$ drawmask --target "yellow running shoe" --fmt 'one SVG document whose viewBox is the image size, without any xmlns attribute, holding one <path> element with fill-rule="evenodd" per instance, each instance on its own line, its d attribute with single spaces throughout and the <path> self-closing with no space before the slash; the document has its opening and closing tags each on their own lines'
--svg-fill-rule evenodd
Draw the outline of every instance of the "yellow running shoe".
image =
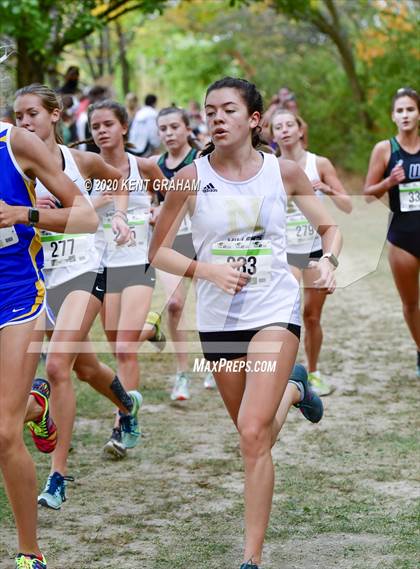
<svg viewBox="0 0 420 569">
<path fill-rule="evenodd" d="M 41 560 L 35 556 L 19 553 L 15 559 L 16 564 L 14 569 L 47 569 L 47 565 L 44 555 Z"/>
<path fill-rule="evenodd" d="M 328 383 L 321 375 L 319 371 L 313 372 L 308 372 L 308 379 L 313 389 L 319 397 L 326 396 L 332 393 L 336 389 Z"/>
<path fill-rule="evenodd" d="M 163 351 L 166 345 L 166 339 L 165 335 L 162 330 L 161 325 L 161 315 L 154 311 L 150 311 L 146 318 L 146 323 L 153 325 L 155 329 L 155 333 L 153 337 L 148 340 L 155 345 L 155 346 L 160 352 Z"/>
</svg>

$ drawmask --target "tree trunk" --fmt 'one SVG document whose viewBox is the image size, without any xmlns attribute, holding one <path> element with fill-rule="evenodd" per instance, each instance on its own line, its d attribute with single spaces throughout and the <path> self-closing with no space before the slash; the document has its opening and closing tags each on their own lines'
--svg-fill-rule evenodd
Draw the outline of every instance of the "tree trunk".
<svg viewBox="0 0 420 569">
<path fill-rule="evenodd" d="M 122 89 L 125 96 L 130 90 L 130 66 L 127 58 L 126 39 L 121 25 L 118 20 L 115 23 L 115 27 L 118 39 L 119 57 L 119 61 L 121 66 L 122 78 L 121 76 L 122 84 Z"/>
<path fill-rule="evenodd" d="M 367 129 L 371 131 L 374 126 L 373 121 L 366 109 L 366 92 L 357 74 L 355 62 L 352 47 L 348 39 L 346 31 L 342 25 L 339 16 L 334 0 L 324 0 L 324 3 L 331 16 L 331 21 L 329 21 L 319 12 L 312 20 L 315 25 L 323 34 L 327 35 L 336 46 L 339 52 L 342 61 L 343 67 L 349 81 L 354 97 L 360 105 L 360 115 Z"/>
<path fill-rule="evenodd" d="M 43 84 L 48 65 L 44 55 L 38 52 L 28 54 L 28 46 L 25 38 L 17 38 L 17 61 L 16 80 L 18 88 L 35 82 Z"/>
</svg>

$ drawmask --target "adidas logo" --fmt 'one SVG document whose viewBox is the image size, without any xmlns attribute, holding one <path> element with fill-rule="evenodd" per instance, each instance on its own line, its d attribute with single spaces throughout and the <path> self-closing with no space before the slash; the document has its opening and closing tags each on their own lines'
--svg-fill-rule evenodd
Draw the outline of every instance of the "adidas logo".
<svg viewBox="0 0 420 569">
<path fill-rule="evenodd" d="M 202 191 L 203 193 L 212 192 L 216 192 L 218 191 L 211 182 L 204 187 Z"/>
</svg>

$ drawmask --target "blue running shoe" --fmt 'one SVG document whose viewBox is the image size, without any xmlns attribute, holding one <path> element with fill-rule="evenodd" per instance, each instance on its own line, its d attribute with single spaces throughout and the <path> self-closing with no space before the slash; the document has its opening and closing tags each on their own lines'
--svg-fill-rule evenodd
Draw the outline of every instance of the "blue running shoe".
<svg viewBox="0 0 420 569">
<path fill-rule="evenodd" d="M 47 565 L 44 555 L 41 560 L 37 557 L 30 555 L 19 553 L 15 559 L 16 564 L 14 569 L 47 569 Z"/>
<path fill-rule="evenodd" d="M 296 386 L 302 394 L 302 400 L 293 406 L 298 407 L 306 419 L 313 423 L 318 423 L 321 419 L 323 415 L 323 404 L 321 399 L 310 386 L 307 372 L 304 366 L 300 364 L 295 364 L 288 381 Z"/>
<path fill-rule="evenodd" d="M 138 421 L 138 413 L 143 401 L 142 395 L 137 391 L 129 391 L 128 393 L 132 399 L 133 407 L 130 414 L 124 414 L 119 411 L 119 418 L 121 430 L 121 439 L 123 446 L 127 449 L 134 448 L 138 443 L 141 436 L 141 430 Z"/>
<path fill-rule="evenodd" d="M 66 501 L 66 492 L 65 494 L 66 486 L 68 481 L 74 481 L 74 477 L 62 476 L 59 472 L 55 472 L 48 477 L 47 482 L 43 491 L 38 497 L 38 504 L 51 509 L 58 510 L 61 508 L 62 503 Z"/>
</svg>

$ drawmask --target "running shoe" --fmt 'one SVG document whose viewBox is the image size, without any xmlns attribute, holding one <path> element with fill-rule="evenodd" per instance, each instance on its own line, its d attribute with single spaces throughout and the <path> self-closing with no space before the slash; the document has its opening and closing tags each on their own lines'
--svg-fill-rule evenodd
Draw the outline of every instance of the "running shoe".
<svg viewBox="0 0 420 569">
<path fill-rule="evenodd" d="M 128 393 L 132 399 L 133 407 L 130 414 L 124 414 L 119 410 L 119 420 L 121 431 L 121 441 L 125 449 L 130 449 L 135 447 L 138 443 L 141 436 L 141 430 L 138 421 L 138 413 L 143 401 L 142 395 L 137 391 L 129 391 Z"/>
<path fill-rule="evenodd" d="M 103 453 L 107 456 L 115 459 L 121 459 L 126 457 L 127 451 L 125 447 L 122 442 L 122 438 L 121 427 L 117 427 L 112 429 L 112 434 L 109 440 L 105 445 L 103 449 Z"/>
<path fill-rule="evenodd" d="M 154 344 L 158 351 L 163 351 L 166 345 L 166 338 L 164 333 L 161 327 L 161 315 L 154 311 L 150 311 L 146 318 L 146 323 L 153 325 L 155 329 L 155 333 L 153 337 L 148 340 Z"/>
<path fill-rule="evenodd" d="M 38 497 L 38 504 L 51 509 L 58 510 L 61 508 L 62 503 L 66 501 L 66 490 L 67 482 L 69 481 L 73 482 L 75 478 L 67 476 L 63 476 L 58 472 L 54 472 L 48 477 L 47 482 L 43 491 Z"/>
<path fill-rule="evenodd" d="M 240 567 L 240 569 L 259 569 L 257 565 L 252 562 L 252 560 L 248 560 L 250 561 L 243 563 Z"/>
<path fill-rule="evenodd" d="M 182 401 L 190 399 L 189 384 L 190 380 L 186 372 L 178 372 L 175 377 L 175 382 L 171 394 L 171 401 Z"/>
<path fill-rule="evenodd" d="M 55 424 L 49 414 L 49 408 L 50 386 L 48 381 L 41 378 L 37 378 L 33 382 L 30 394 L 35 398 L 38 404 L 42 406 L 43 410 L 38 420 L 28 422 L 27 425 L 30 431 L 35 444 L 39 451 L 43 453 L 50 453 L 55 449 L 57 441 L 57 429 Z"/>
<path fill-rule="evenodd" d="M 308 373 L 308 379 L 313 389 L 320 397 L 329 395 L 334 391 L 334 387 L 331 386 L 320 373 L 319 371 L 317 371 Z"/>
<path fill-rule="evenodd" d="M 204 388 L 209 390 L 216 389 L 217 387 L 217 385 L 213 375 L 211 372 L 208 372 L 204 378 L 203 385 Z"/>
<path fill-rule="evenodd" d="M 15 559 L 16 564 L 14 569 L 47 569 L 47 565 L 44 555 L 41 560 L 37 557 L 30 555 L 19 553 Z"/>
<path fill-rule="evenodd" d="M 290 377 L 288 381 L 296 386 L 299 390 L 302 396 L 301 401 L 293 406 L 300 408 L 300 410 L 306 419 L 313 423 L 318 423 L 321 419 L 323 415 L 323 405 L 322 401 L 312 388 L 308 380 L 308 375 L 304 366 L 300 364 L 296 364 L 293 369 Z"/>
</svg>

